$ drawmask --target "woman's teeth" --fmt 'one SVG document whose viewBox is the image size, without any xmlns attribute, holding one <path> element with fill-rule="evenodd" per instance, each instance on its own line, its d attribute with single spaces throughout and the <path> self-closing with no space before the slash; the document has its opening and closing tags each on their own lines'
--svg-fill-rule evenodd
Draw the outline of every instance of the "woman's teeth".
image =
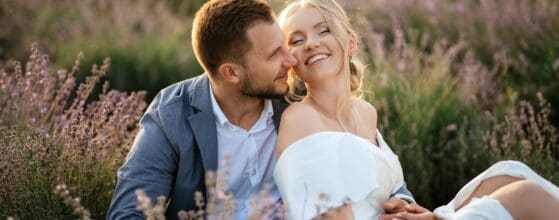
<svg viewBox="0 0 559 220">
<path fill-rule="evenodd" d="M 323 60 L 327 58 L 329 56 L 325 54 L 321 54 L 313 56 L 308 59 L 307 64 L 311 65 L 318 62 Z"/>
</svg>

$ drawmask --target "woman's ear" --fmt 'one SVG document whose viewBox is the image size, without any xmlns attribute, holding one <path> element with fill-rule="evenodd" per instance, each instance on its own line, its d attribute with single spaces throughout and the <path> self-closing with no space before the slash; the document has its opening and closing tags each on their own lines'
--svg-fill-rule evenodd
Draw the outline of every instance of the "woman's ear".
<svg viewBox="0 0 559 220">
<path fill-rule="evenodd" d="M 352 58 L 356 52 L 357 48 L 357 42 L 355 34 L 350 34 L 349 38 L 349 42 L 348 53 L 349 57 Z"/>
<path fill-rule="evenodd" d="M 240 82 L 240 70 L 238 69 L 238 65 L 233 63 L 222 63 L 218 68 L 218 73 L 224 81 L 230 82 L 236 84 Z"/>
</svg>

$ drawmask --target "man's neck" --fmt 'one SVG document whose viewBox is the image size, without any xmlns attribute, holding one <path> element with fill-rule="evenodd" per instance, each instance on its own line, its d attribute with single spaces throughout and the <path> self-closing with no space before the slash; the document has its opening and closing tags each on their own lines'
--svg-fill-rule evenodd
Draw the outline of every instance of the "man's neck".
<svg viewBox="0 0 559 220">
<path fill-rule="evenodd" d="M 257 122 L 264 107 L 264 100 L 260 98 L 250 97 L 244 95 L 240 93 L 237 89 L 229 88 L 222 86 L 212 84 L 212 91 L 214 95 L 216 101 L 219 106 L 227 119 L 230 123 L 235 125 L 246 130 L 250 130 L 256 122 Z"/>
</svg>

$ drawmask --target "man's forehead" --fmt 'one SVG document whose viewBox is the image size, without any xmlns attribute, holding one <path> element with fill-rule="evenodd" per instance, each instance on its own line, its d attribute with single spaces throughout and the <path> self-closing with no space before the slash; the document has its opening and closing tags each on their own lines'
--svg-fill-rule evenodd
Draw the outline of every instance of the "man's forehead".
<svg viewBox="0 0 559 220">
<path fill-rule="evenodd" d="M 275 48 L 279 46 L 284 43 L 283 40 L 283 33 L 279 26 L 276 22 L 270 23 L 259 22 L 251 27 L 247 30 L 247 36 L 251 43 L 253 49 L 262 50 L 268 50 L 271 48 Z"/>
</svg>

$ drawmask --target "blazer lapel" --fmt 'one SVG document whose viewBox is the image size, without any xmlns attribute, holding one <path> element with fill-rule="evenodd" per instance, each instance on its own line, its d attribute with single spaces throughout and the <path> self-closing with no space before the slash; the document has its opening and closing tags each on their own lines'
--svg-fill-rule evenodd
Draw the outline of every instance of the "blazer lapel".
<svg viewBox="0 0 559 220">
<path fill-rule="evenodd" d="M 290 104 L 283 99 L 274 99 L 273 101 L 272 99 L 272 104 L 274 113 L 272 118 L 275 126 L 276 132 L 280 131 L 279 130 L 279 128 L 281 116 L 286 107 Z"/>
<path fill-rule="evenodd" d="M 205 172 L 217 170 L 218 160 L 217 131 L 215 123 L 215 117 L 211 105 L 209 81 L 208 77 L 204 74 L 193 87 L 193 91 L 190 92 L 191 104 L 195 109 L 195 113 L 187 118 L 190 124 L 196 141 L 200 150 Z"/>
</svg>

